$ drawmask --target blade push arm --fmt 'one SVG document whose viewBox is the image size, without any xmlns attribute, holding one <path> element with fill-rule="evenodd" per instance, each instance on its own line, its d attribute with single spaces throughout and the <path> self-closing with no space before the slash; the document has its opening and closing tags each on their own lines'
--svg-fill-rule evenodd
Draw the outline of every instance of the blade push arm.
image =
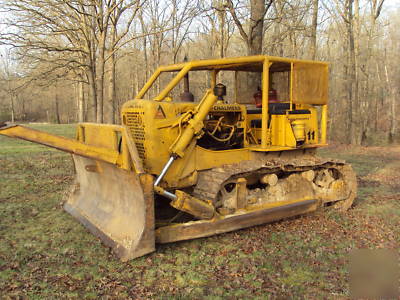
<svg viewBox="0 0 400 300">
<path fill-rule="evenodd" d="M 78 126 L 78 131 L 77 139 L 68 138 L 52 134 L 16 124 L 0 124 L 0 135 L 21 139 L 40 144 L 50 147 L 76 155 L 102 161 L 116 165 L 121 168 L 127 170 L 133 169 L 136 173 L 140 174 L 144 173 L 143 167 L 131 134 L 129 130 L 124 126 L 106 124 L 80 123 Z M 120 140 L 117 139 L 119 133 L 120 135 Z"/>
<path fill-rule="evenodd" d="M 53 148 L 74 154 L 90 158 L 94 158 L 114 164 L 117 162 L 119 153 L 117 151 L 101 147 L 97 147 L 85 144 L 74 139 L 70 139 L 65 137 L 55 135 L 16 124 L 13 124 L 0 127 L 0 135 L 21 139 L 40 144 Z"/>
</svg>

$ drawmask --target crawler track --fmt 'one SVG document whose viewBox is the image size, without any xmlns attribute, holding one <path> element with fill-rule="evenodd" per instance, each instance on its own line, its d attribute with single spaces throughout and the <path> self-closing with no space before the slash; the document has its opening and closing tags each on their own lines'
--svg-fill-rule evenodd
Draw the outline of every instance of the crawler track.
<svg viewBox="0 0 400 300">
<path fill-rule="evenodd" d="M 225 184 L 238 178 L 243 177 L 259 177 L 268 174 L 289 174 L 298 172 L 302 172 L 310 170 L 320 170 L 332 168 L 338 170 L 346 186 L 346 195 L 337 199 L 336 207 L 347 210 L 351 205 L 355 197 L 357 188 L 356 176 L 350 165 L 341 160 L 325 159 L 313 156 L 309 156 L 305 158 L 274 158 L 270 159 L 261 157 L 259 159 L 244 161 L 237 164 L 228 165 L 199 172 L 198 182 L 193 191 L 193 195 L 199 199 L 212 201 L 216 206 L 219 194 Z"/>
</svg>

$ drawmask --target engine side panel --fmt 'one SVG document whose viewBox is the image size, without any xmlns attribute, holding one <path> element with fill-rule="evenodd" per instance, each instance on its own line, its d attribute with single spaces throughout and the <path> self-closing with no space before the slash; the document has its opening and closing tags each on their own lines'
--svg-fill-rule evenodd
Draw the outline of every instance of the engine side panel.
<svg viewBox="0 0 400 300">
<path fill-rule="evenodd" d="M 244 120 L 245 106 L 234 104 L 215 104 L 204 123 L 204 134 L 194 141 L 187 149 L 184 157 L 176 160 L 164 179 L 169 188 L 178 188 L 194 185 L 197 181 L 197 171 L 238 162 L 249 157 L 249 150 L 245 148 L 245 140 L 246 124 Z M 122 121 L 130 130 L 140 156 L 144 163 L 144 170 L 151 174 L 159 174 L 170 156 L 170 148 L 178 137 L 182 129 L 180 119 L 182 115 L 194 109 L 197 103 L 178 103 L 143 100 L 134 100 L 126 103 L 122 110 Z M 225 128 L 234 128 L 234 134 L 228 142 L 219 142 L 208 135 L 221 117 L 224 121 L 224 126 L 220 123 L 221 131 L 215 133 L 216 139 L 225 139 L 229 133 L 224 132 Z"/>
</svg>

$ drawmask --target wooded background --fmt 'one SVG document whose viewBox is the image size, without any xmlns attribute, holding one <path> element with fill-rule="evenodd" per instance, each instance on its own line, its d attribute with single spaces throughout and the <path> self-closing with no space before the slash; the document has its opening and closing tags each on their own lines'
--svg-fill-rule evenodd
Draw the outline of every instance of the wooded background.
<svg viewBox="0 0 400 300">
<path fill-rule="evenodd" d="M 391 0 L 210 0 L 0 0 L 0 121 L 26 121 L 68 123 L 87 121 L 111 123 L 119 122 L 119 110 L 123 102 L 132 99 L 158 65 L 183 61 L 185 55 L 190 60 L 199 59 L 260 54 L 330 61 L 330 139 L 339 142 L 358 144 L 395 143 L 399 134 L 397 112 L 399 108 L 397 100 L 400 90 L 399 52 L 400 48 L 400 6 Z"/>
</svg>

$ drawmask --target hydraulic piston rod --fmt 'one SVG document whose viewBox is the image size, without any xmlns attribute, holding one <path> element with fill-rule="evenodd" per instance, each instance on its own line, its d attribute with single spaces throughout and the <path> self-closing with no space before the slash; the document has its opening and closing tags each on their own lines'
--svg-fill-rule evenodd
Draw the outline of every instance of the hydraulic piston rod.
<svg viewBox="0 0 400 300">
<path fill-rule="evenodd" d="M 176 158 L 176 157 L 172 155 L 167 162 L 162 170 L 160 174 L 155 181 L 154 186 L 155 190 L 161 194 L 162 195 L 172 200 L 174 200 L 178 197 L 176 195 L 165 190 L 159 187 L 159 185 L 161 181 Z"/>
<path fill-rule="evenodd" d="M 177 142 L 171 150 L 172 154 L 162 170 L 160 174 L 155 181 L 154 185 L 155 191 L 173 200 L 177 199 L 177 196 L 175 194 L 168 192 L 163 189 L 159 187 L 161 181 L 174 161 L 178 157 L 183 157 L 187 146 L 189 145 L 195 135 L 202 130 L 203 126 L 203 121 L 214 104 L 216 102 L 217 98 L 212 91 L 208 91 L 202 100 L 196 108 L 196 112 L 193 117 L 188 123 L 185 129 Z"/>
</svg>

